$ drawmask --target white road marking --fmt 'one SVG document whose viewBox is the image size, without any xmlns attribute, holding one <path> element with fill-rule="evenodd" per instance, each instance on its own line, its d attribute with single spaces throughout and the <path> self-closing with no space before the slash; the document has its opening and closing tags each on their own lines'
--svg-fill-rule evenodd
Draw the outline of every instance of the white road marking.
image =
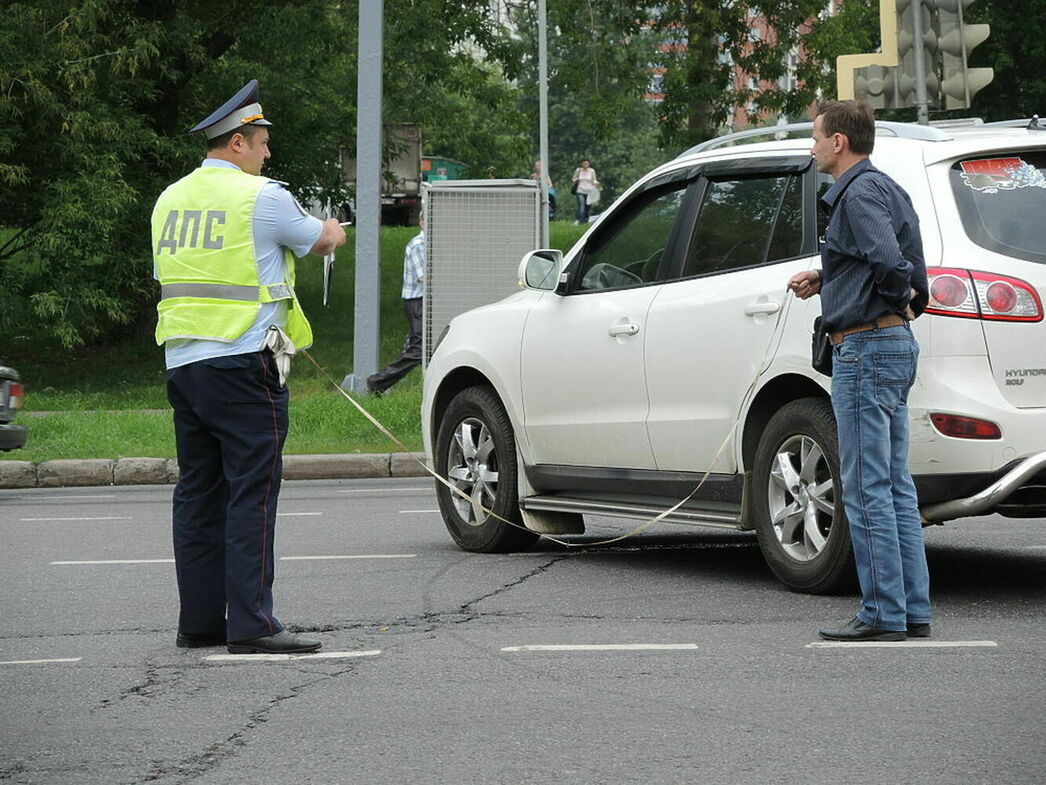
<svg viewBox="0 0 1046 785">
<path fill-rule="evenodd" d="M 397 511 L 401 514 L 429 513 L 437 513 L 441 511 L 437 508 L 438 509 L 425 509 L 407 510 L 403 510 Z"/>
<path fill-rule="evenodd" d="M 249 662 L 282 661 L 306 659 L 343 659 L 365 657 L 380 655 L 382 650 L 367 650 L 363 651 L 342 651 L 293 654 L 264 653 L 256 654 L 221 654 L 203 656 L 200 661 L 221 663 L 230 662 Z"/>
<path fill-rule="evenodd" d="M 348 494 L 357 493 L 380 492 L 419 492 L 432 493 L 433 489 L 429 487 L 402 487 L 400 488 L 378 488 L 356 489 L 346 489 L 338 490 L 337 493 Z"/>
<path fill-rule="evenodd" d="M 73 560 L 53 561 L 48 564 L 55 566 L 86 565 L 113 565 L 136 564 L 172 564 L 176 561 L 172 558 L 163 558 L 161 559 L 124 559 L 102 560 Z M 360 559 L 388 559 L 415 558 L 417 554 L 365 554 L 363 555 L 322 555 L 290 556 L 280 557 L 280 561 L 309 560 L 337 560 Z"/>
<path fill-rule="evenodd" d="M 24 518 L 18 519 L 23 522 L 56 522 L 79 521 L 102 521 L 125 520 L 132 520 L 132 516 L 102 516 L 100 517 L 44 517 Z"/>
<path fill-rule="evenodd" d="M 1046 549 L 1046 545 L 1033 545 L 1031 546 L 1026 546 L 1026 549 L 1033 550 L 1042 549 Z"/>
<path fill-rule="evenodd" d="M 275 517 L 291 517 L 314 516 L 320 516 L 324 514 L 321 512 L 288 512 L 284 513 L 277 513 Z"/>
<path fill-rule="evenodd" d="M 77 657 L 75 658 L 62 658 L 44 659 L 26 660 L 4 661 L 0 661 L 0 665 L 18 665 L 41 664 L 64 663 L 72 663 L 81 661 L 82 658 Z"/>
<path fill-rule="evenodd" d="M 528 652 L 551 651 L 609 651 L 676 650 L 696 650 L 698 645 L 689 644 L 574 644 L 510 646 L 501 648 L 501 652 Z"/>
<path fill-rule="evenodd" d="M 28 495 L 21 497 L 27 500 L 37 501 L 38 500 L 63 500 L 76 499 L 80 500 L 85 499 L 102 499 L 115 498 L 117 494 L 101 494 L 99 495 Z"/>
<path fill-rule="evenodd" d="M 852 642 L 836 641 L 818 641 L 807 644 L 805 648 L 926 648 L 995 647 L 999 646 L 995 641 L 985 640 L 955 641 L 908 640 L 906 641 L 856 641 Z"/>
<path fill-rule="evenodd" d="M 129 559 L 107 560 L 58 561 L 50 562 L 50 565 L 100 565 L 123 564 L 158 564 L 162 563 L 167 564 L 173 564 L 175 560 L 171 558 L 165 559 Z"/>
<path fill-rule="evenodd" d="M 320 555 L 292 556 L 280 557 L 280 561 L 293 560 L 337 560 L 360 559 L 385 559 L 412 558 L 416 557 L 416 554 L 372 554 L 368 555 Z"/>
</svg>

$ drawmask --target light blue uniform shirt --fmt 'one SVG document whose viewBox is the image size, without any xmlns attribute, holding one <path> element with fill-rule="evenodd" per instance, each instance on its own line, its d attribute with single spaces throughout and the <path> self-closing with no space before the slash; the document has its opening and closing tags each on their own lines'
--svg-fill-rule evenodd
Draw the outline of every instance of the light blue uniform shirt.
<svg viewBox="0 0 1046 785">
<path fill-rule="evenodd" d="M 272 181 L 261 187 L 253 214 L 253 238 L 259 268 L 260 284 L 265 285 L 280 283 L 286 280 L 282 249 L 287 248 L 298 258 L 305 256 L 320 237 L 323 225 L 320 220 L 306 213 L 280 182 Z M 230 343 L 195 339 L 170 339 L 165 343 L 166 368 L 171 369 L 201 360 L 258 351 L 262 347 L 265 334 L 271 324 L 284 328 L 287 320 L 288 299 L 270 303 L 263 303 L 254 324 L 235 341 Z M 201 165 L 236 169 L 235 164 L 224 160 L 207 158 Z"/>
</svg>

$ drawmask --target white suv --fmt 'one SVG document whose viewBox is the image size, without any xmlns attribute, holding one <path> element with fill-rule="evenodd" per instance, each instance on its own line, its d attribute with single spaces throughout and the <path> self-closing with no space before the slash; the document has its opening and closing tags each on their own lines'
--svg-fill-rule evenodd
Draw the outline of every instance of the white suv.
<svg viewBox="0 0 1046 785">
<path fill-rule="evenodd" d="M 466 494 L 470 502 L 436 484 L 442 515 L 453 539 L 466 550 L 490 552 L 524 548 L 540 535 L 581 533 L 584 513 L 647 519 L 671 508 L 708 477 L 697 493 L 664 520 L 755 531 L 767 562 L 779 579 L 793 590 L 821 593 L 842 590 L 853 583 L 852 554 L 840 495 L 835 423 L 829 399 L 830 381 L 810 366 L 811 326 L 820 309 L 819 297 L 800 302 L 785 292 L 790 276 L 819 264 L 819 240 L 824 224 L 817 198 L 832 182 L 812 165 L 808 123 L 738 133 L 700 145 L 653 171 L 614 203 L 565 257 L 554 249 L 531 252 L 520 263 L 520 293 L 455 318 L 437 342 L 425 374 L 422 430 L 435 470 Z M 931 292 L 930 308 L 913 324 L 922 352 L 911 397 L 911 468 L 927 523 L 975 515 L 1046 516 L 1046 199 L 1046 132 L 1035 122 L 942 128 L 880 122 L 873 162 L 907 189 L 920 217 Z"/>
</svg>

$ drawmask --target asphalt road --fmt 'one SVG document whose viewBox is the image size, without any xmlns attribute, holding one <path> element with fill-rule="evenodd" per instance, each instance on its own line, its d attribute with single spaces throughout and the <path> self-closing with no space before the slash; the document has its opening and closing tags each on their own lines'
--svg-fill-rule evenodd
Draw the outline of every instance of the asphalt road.
<svg viewBox="0 0 1046 785">
<path fill-rule="evenodd" d="M 880 648 L 811 647 L 819 627 L 853 615 L 856 597 L 808 597 L 783 590 L 766 570 L 752 535 L 665 526 L 609 548 L 566 549 L 543 541 L 525 555 L 475 555 L 458 551 L 442 528 L 430 481 L 395 479 L 285 483 L 278 526 L 276 612 L 290 627 L 319 633 L 325 657 L 223 660 L 224 649 L 175 649 L 176 601 L 169 528 L 169 486 L 0 491 L 0 783 L 364 783 L 368 785 L 564 783 L 906 783 L 1019 785 L 1046 782 L 1046 520 L 968 519 L 926 531 L 936 610 L 933 647 L 898 645 Z M 634 523 L 592 518 L 581 543 L 624 532 Z"/>
</svg>

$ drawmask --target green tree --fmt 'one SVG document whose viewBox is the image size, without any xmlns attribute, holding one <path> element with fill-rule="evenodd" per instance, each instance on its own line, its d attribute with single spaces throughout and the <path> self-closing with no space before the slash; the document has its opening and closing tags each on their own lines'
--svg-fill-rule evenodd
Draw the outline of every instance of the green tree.
<svg viewBox="0 0 1046 785">
<path fill-rule="evenodd" d="M 558 191 L 561 217 L 568 217 L 573 210 L 569 193 L 571 175 L 582 157 L 589 157 L 604 186 L 604 200 L 610 200 L 640 176 L 676 153 L 676 148 L 664 149 L 657 134 L 657 108 L 644 98 L 652 78 L 652 65 L 657 49 L 657 39 L 650 31 L 644 9 L 607 0 L 559 0 L 548 4 L 549 116 L 550 175 Z M 515 4 L 516 49 L 510 51 L 513 68 L 505 67 L 509 74 L 518 78 L 522 108 L 529 120 L 531 159 L 536 158 L 538 150 L 537 22 L 536 2 Z M 532 160 L 528 160 L 522 173 L 529 173 Z"/>
<path fill-rule="evenodd" d="M 1046 116 L 1046 69 L 1042 65 L 1046 60 L 1046 38 L 1034 20 L 1041 20 L 1046 14 L 1046 0 L 981 0 L 972 5 L 967 13 L 967 21 L 971 23 L 987 23 L 991 26 L 990 38 L 971 52 L 969 66 L 974 67 L 993 67 L 994 80 L 974 97 L 972 109 L 967 113 L 982 117 L 986 120 L 1004 120 L 1034 115 Z"/>
<path fill-rule="evenodd" d="M 716 135 L 733 114 L 735 107 L 751 105 L 748 121 L 757 124 L 765 114 L 803 115 L 815 95 L 815 85 L 800 82 L 794 87 L 783 84 L 789 54 L 796 51 L 807 25 L 824 9 L 823 0 L 781 0 L 771 3 L 724 0 L 671 0 L 658 6 L 654 25 L 662 37 L 661 62 L 665 68 L 664 83 L 665 99 L 661 107 L 661 125 L 664 142 L 689 146 Z M 754 80 L 755 86 L 736 83 L 737 69 Z"/>
<path fill-rule="evenodd" d="M 808 86 L 817 90 L 824 96 L 834 98 L 837 94 L 837 56 L 875 51 L 880 44 L 879 5 L 878 0 L 844 0 L 834 15 L 822 17 L 814 21 L 808 34 L 803 37 L 803 46 L 808 56 L 801 62 L 797 71 L 797 77 Z"/>
<path fill-rule="evenodd" d="M 0 331 L 8 348 L 29 342 L 43 350 L 49 342 L 67 348 L 114 335 L 150 314 L 154 300 L 148 225 L 152 204 L 162 188 L 197 165 L 204 149 L 184 132 L 253 76 L 260 79 L 265 110 L 275 120 L 272 165 L 267 174 L 299 183 L 301 196 L 333 185 L 328 152 L 351 137 L 354 115 L 351 99 L 352 63 L 342 56 L 345 40 L 353 40 L 355 19 L 333 5 L 304 2 L 133 2 L 129 0 L 34 0 L 7 6 L 0 47 L 6 54 L 0 69 L 0 214 L 11 231 L 0 257 L 0 275 L 5 283 L 5 307 L 0 310 Z M 308 40 L 307 47 L 292 47 L 291 40 Z"/>
<path fill-rule="evenodd" d="M 152 205 L 163 188 L 199 164 L 203 143 L 184 132 L 253 77 L 259 80 L 264 111 L 273 122 L 272 157 L 265 174 L 289 182 L 299 200 L 342 198 L 338 152 L 354 148 L 358 3 L 338 0 L 150 0 L 25 0 L 6 5 L 0 40 L 0 170 L 0 276 L 5 286 L 0 314 L 0 346 L 10 349 L 78 346 L 123 335 L 132 327 L 150 328 L 155 300 L 148 226 Z M 496 59 L 505 36 L 492 22 L 486 0 L 386 0 L 385 120 L 437 122 L 450 90 L 469 114 L 488 108 L 487 132 L 509 116 L 487 155 L 496 159 L 522 155 L 521 130 L 513 130 L 511 91 L 474 53 L 487 50 Z M 468 118 L 455 117 L 446 134 L 471 139 L 478 150 L 480 137 L 463 134 Z M 471 155 L 466 145 L 451 153 Z"/>
</svg>

